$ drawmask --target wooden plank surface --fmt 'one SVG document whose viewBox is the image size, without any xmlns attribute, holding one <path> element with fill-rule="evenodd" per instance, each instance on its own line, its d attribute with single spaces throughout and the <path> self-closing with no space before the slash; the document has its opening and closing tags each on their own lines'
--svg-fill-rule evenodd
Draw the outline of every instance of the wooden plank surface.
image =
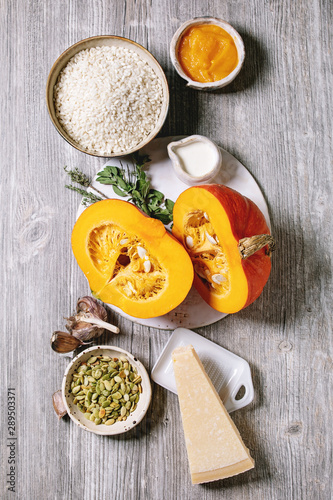
<svg viewBox="0 0 333 500">
<path fill-rule="evenodd" d="M 177 3 L 170 0 L 91 0 L 81 1 L 0 0 L 0 42 L 1 246 L 2 321 L 1 346 L 1 470 L 0 497 L 24 499 L 209 500 L 221 499 L 326 500 L 332 499 L 332 207 L 332 1 L 283 0 L 279 2 L 256 0 L 183 0 Z M 56 133 L 48 117 L 45 101 L 45 80 L 54 61 L 71 43 L 99 33 L 126 36 L 146 46 L 158 59 L 166 73 L 170 88 L 170 110 L 161 135 L 203 133 L 236 156 L 254 174 L 268 201 L 277 246 L 271 277 L 261 297 L 250 307 L 197 332 L 248 360 L 251 366 L 256 398 L 250 406 L 231 415 L 257 464 L 255 469 L 238 477 L 201 486 L 191 486 L 177 397 L 154 384 L 152 404 L 146 418 L 130 433 L 109 439 L 83 432 L 68 419 L 58 422 L 52 410 L 51 394 L 59 388 L 68 359 L 57 356 L 48 346 L 52 331 L 64 328 L 63 317 L 73 311 L 77 298 L 90 290 L 72 255 L 69 241 L 78 203 L 77 195 L 64 189 L 64 165 L 92 174 L 104 161 L 75 151 Z M 219 92 L 205 93 L 187 89 L 172 67 L 168 53 L 171 37 L 183 20 L 202 15 L 213 15 L 229 21 L 243 36 L 247 57 L 242 71 L 234 83 Z M 118 345 L 136 354 L 150 371 L 171 333 L 143 327 L 111 314 L 122 333 L 116 338 L 105 335 L 104 342 Z M 10 447 L 7 410 L 7 388 L 16 389 L 15 492 L 8 491 Z"/>
</svg>

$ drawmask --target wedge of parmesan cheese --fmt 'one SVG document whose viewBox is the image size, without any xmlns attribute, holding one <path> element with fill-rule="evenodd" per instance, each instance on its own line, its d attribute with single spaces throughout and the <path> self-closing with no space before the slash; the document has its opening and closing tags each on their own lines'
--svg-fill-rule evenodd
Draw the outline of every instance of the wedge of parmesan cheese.
<svg viewBox="0 0 333 500">
<path fill-rule="evenodd" d="M 190 345 L 185 347 L 179 347 L 173 351 L 172 355 L 174 372 L 176 382 L 190 468 L 192 483 L 197 484 L 226 478 L 246 471 L 254 467 L 254 462 L 245 446 L 235 425 L 232 421 L 192 345 Z"/>
</svg>

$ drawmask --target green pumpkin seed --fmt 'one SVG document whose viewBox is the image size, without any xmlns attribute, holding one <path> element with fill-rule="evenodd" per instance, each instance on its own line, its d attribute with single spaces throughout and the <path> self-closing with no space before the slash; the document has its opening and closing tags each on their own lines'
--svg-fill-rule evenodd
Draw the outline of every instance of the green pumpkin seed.
<svg viewBox="0 0 333 500">
<path fill-rule="evenodd" d="M 90 365 L 96 362 L 97 358 L 96 356 L 92 356 L 92 357 L 88 359 L 87 364 Z"/>
<path fill-rule="evenodd" d="M 94 422 L 96 425 L 100 425 L 102 421 L 101 418 L 96 418 Z"/>
<path fill-rule="evenodd" d="M 104 383 L 105 388 L 107 391 L 111 391 L 112 387 L 111 383 L 109 382 L 111 381 L 105 380 Z"/>
<path fill-rule="evenodd" d="M 119 392 L 115 392 L 112 396 L 113 399 L 118 400 L 122 398 L 122 394 Z"/>
<path fill-rule="evenodd" d="M 115 383 L 112 389 L 112 393 L 117 392 L 119 388 L 120 384 L 119 383 Z"/>
<path fill-rule="evenodd" d="M 105 425 L 113 425 L 115 423 L 115 419 L 111 418 L 113 419 L 108 419 L 105 423 Z"/>
</svg>

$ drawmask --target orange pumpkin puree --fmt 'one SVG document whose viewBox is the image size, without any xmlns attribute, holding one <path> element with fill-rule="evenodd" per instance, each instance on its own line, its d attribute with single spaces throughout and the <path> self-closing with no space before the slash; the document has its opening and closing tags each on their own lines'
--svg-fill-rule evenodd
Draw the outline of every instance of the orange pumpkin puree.
<svg viewBox="0 0 333 500">
<path fill-rule="evenodd" d="M 223 29 L 216 25 L 208 24 L 194 26 L 186 30 L 181 39 L 178 50 L 178 60 L 187 76 L 195 81 L 204 83 L 218 81 L 229 75 L 236 67 L 238 63 L 238 52 L 233 38 Z"/>
</svg>

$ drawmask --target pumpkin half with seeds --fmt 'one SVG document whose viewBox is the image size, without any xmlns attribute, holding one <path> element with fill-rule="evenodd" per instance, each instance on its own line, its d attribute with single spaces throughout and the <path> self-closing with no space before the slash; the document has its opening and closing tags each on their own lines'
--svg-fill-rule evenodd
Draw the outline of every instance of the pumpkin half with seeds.
<svg viewBox="0 0 333 500">
<path fill-rule="evenodd" d="M 187 250 L 191 258 L 195 272 L 194 279 L 194 284 L 203 299 L 216 310 L 225 313 L 234 313 L 248 306 L 260 295 L 268 279 L 271 269 L 270 253 L 274 246 L 274 240 L 270 234 L 264 215 L 253 202 L 239 193 L 223 185 L 212 184 L 191 187 L 183 192 L 176 201 L 173 213 L 173 233 Z"/>
<path fill-rule="evenodd" d="M 167 232 L 162 222 L 147 216 L 131 203 L 121 200 L 109 199 L 95 203 L 84 210 L 75 224 L 72 234 L 72 249 L 79 266 L 86 276 L 94 296 L 105 302 L 118 307 L 129 315 L 140 318 L 156 317 L 168 313 L 183 301 L 190 289 L 193 281 L 193 266 L 185 249 L 172 235 Z"/>
</svg>

